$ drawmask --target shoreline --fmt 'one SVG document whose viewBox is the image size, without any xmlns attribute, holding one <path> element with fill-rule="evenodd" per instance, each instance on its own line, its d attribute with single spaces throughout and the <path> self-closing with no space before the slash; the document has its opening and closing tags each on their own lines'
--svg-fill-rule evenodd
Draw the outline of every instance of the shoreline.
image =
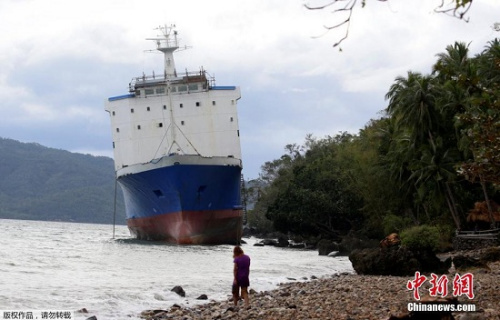
<svg viewBox="0 0 500 320">
<path fill-rule="evenodd" d="M 342 273 L 342 274 L 299 282 L 289 282 L 280 284 L 276 289 L 260 292 L 251 291 L 250 298 L 251 309 L 245 309 L 241 300 L 237 308 L 233 308 L 233 303 L 228 299 L 221 301 L 212 301 L 202 304 L 186 307 L 175 305 L 167 310 L 147 310 L 141 313 L 140 318 L 149 320 L 156 319 L 192 320 L 197 319 L 260 319 L 264 320 L 299 319 L 388 319 L 392 316 L 400 316 L 408 313 L 408 304 L 418 302 L 413 298 L 413 291 L 406 289 L 407 282 L 415 279 L 412 277 L 362 275 Z M 454 319 L 470 319 L 471 314 L 478 317 L 472 319 L 500 319 L 500 261 L 488 263 L 488 268 L 471 269 L 456 273 L 463 274 L 469 272 L 474 275 L 474 298 L 470 299 L 464 295 L 458 297 L 458 303 L 463 304 L 474 304 L 477 312 L 453 312 Z M 446 276 L 450 280 L 448 284 L 449 289 L 447 297 L 452 297 L 452 282 L 455 271 L 451 269 Z M 427 296 L 430 285 L 427 280 L 418 291 L 422 297 Z"/>
</svg>

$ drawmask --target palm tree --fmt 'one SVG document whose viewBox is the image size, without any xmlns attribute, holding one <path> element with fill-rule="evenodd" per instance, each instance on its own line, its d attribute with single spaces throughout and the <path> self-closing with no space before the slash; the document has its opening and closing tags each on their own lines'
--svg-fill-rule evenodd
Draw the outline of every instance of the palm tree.
<svg viewBox="0 0 500 320">
<path fill-rule="evenodd" d="M 408 72 L 408 78 L 397 77 L 386 96 L 390 103 L 385 111 L 395 119 L 395 124 L 397 128 L 407 128 L 414 148 L 422 144 L 425 144 L 427 139 L 430 144 L 434 145 L 433 130 L 437 128 L 438 118 L 435 105 L 437 94 L 433 76 L 424 76 L 420 73 Z"/>
<path fill-rule="evenodd" d="M 451 79 L 455 81 L 464 81 L 469 74 L 470 76 L 471 61 L 469 57 L 469 50 L 468 45 L 462 42 L 455 42 L 455 44 L 446 46 L 446 52 L 437 54 L 438 60 L 433 67 L 433 74 L 437 74 L 440 79 L 444 82 Z"/>
<path fill-rule="evenodd" d="M 412 192 L 414 205 L 427 209 L 422 201 L 425 194 L 430 194 L 433 199 L 445 198 L 456 226 L 460 229 L 460 221 L 456 209 L 455 200 L 449 184 L 456 176 L 452 166 L 447 165 L 446 169 L 437 163 L 443 156 L 443 136 L 447 130 L 446 121 L 440 111 L 439 102 L 442 95 L 442 87 L 439 79 L 431 75 L 424 76 L 420 73 L 408 72 L 407 78 L 397 77 L 386 96 L 389 102 L 386 112 L 393 118 L 399 140 L 392 149 L 392 160 L 400 172 L 405 171 L 408 177 L 401 185 L 407 196 Z M 448 159 L 447 152 L 444 153 Z"/>
<path fill-rule="evenodd" d="M 460 229 L 460 221 L 456 206 L 456 202 L 450 186 L 450 182 L 454 181 L 456 177 L 456 172 L 454 168 L 456 161 L 455 148 L 447 149 L 443 142 L 443 139 L 439 136 L 434 147 L 423 148 L 421 158 L 413 163 L 414 169 L 410 179 L 415 180 L 415 185 L 420 194 L 430 194 L 434 204 L 438 206 L 443 194 L 448 207 L 457 228 Z"/>
</svg>

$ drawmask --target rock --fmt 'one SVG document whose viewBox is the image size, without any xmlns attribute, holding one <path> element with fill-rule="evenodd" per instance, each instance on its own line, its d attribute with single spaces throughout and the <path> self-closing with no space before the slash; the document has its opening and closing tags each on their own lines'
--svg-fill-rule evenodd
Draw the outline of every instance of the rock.
<svg viewBox="0 0 500 320">
<path fill-rule="evenodd" d="M 483 313 L 471 312 L 466 312 L 468 313 L 463 313 L 459 320 L 487 320 L 487 318 Z"/>
<path fill-rule="evenodd" d="M 258 233 L 258 231 L 255 227 L 251 227 L 247 225 L 244 225 L 243 228 L 243 237 L 248 237 L 254 235 Z"/>
<path fill-rule="evenodd" d="M 92 316 L 86 319 L 87 320 L 97 320 L 97 317 L 96 316 Z"/>
<path fill-rule="evenodd" d="M 405 247 L 392 246 L 394 247 L 356 250 L 351 253 L 349 259 L 352 263 L 354 270 L 359 274 L 381 275 L 408 276 L 414 275 L 416 271 L 425 272 L 432 272 L 438 274 L 446 273 L 450 266 L 440 260 L 433 252 L 427 251 L 411 251 Z"/>
<path fill-rule="evenodd" d="M 278 244 L 278 242 L 276 240 L 272 239 L 264 239 L 259 242 L 264 245 L 277 246 Z"/>
<path fill-rule="evenodd" d="M 263 247 L 264 247 L 264 244 L 259 242 L 257 243 L 255 243 L 254 246 Z"/>
<path fill-rule="evenodd" d="M 278 240 L 276 246 L 279 247 L 288 247 L 289 245 L 289 241 L 286 237 L 282 236 L 281 236 L 277 238 L 279 239 Z"/>
<path fill-rule="evenodd" d="M 380 242 L 380 247 L 385 248 L 393 246 L 400 245 L 401 244 L 401 240 L 398 234 L 396 233 L 391 233 L 391 234 L 387 236 L 382 240 Z"/>
<path fill-rule="evenodd" d="M 478 258 L 474 257 L 460 255 L 456 255 L 458 256 L 453 257 L 452 261 L 456 269 L 462 271 L 472 268 L 484 268 L 488 269 L 488 267 L 486 263 L 482 261 Z"/>
<path fill-rule="evenodd" d="M 209 297 L 205 294 L 200 295 L 197 299 L 198 300 L 207 300 L 208 298 Z"/>
<path fill-rule="evenodd" d="M 88 313 L 88 310 L 85 308 L 83 308 L 77 311 L 79 313 Z"/>
<path fill-rule="evenodd" d="M 184 289 L 180 286 L 176 286 L 170 290 L 178 294 L 179 296 L 184 297 L 185 297 L 185 293 Z"/>
<path fill-rule="evenodd" d="M 500 247 L 489 247 L 491 248 L 487 248 L 480 256 L 480 260 L 484 263 L 489 262 L 500 261 Z"/>
<path fill-rule="evenodd" d="M 319 241 L 317 245 L 319 255 L 324 256 L 325 256 L 334 251 L 339 251 L 339 245 L 331 240 L 323 239 Z"/>
<path fill-rule="evenodd" d="M 342 238 L 342 240 L 339 244 L 339 255 L 348 255 L 352 252 L 357 249 L 375 248 L 379 247 L 379 242 L 375 240 L 371 240 L 360 236 L 353 235 L 349 235 Z"/>
</svg>

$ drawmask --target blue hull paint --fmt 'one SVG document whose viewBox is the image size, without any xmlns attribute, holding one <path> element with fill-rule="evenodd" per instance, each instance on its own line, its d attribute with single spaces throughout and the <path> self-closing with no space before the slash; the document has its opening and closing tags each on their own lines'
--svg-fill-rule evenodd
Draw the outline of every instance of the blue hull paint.
<svg viewBox="0 0 500 320">
<path fill-rule="evenodd" d="M 119 177 L 118 181 L 121 186 L 124 195 L 127 219 L 151 218 L 159 215 L 189 211 L 215 211 L 232 210 L 241 208 L 240 190 L 241 184 L 241 166 L 193 165 L 173 165 Z"/>
</svg>

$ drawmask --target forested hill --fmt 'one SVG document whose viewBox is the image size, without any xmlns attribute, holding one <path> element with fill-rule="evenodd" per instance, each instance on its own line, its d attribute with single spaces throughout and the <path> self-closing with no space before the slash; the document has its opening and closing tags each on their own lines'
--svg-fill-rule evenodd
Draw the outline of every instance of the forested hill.
<svg viewBox="0 0 500 320">
<path fill-rule="evenodd" d="M 23 143 L 10 139 L 0 138 L 0 218 L 36 220 L 84 222 L 95 223 L 113 223 L 113 217 L 115 188 L 113 159 L 106 157 L 99 157 L 81 154 L 45 147 L 35 143 Z M 120 188 L 118 190 L 116 224 L 125 224 L 123 201 Z"/>
</svg>

